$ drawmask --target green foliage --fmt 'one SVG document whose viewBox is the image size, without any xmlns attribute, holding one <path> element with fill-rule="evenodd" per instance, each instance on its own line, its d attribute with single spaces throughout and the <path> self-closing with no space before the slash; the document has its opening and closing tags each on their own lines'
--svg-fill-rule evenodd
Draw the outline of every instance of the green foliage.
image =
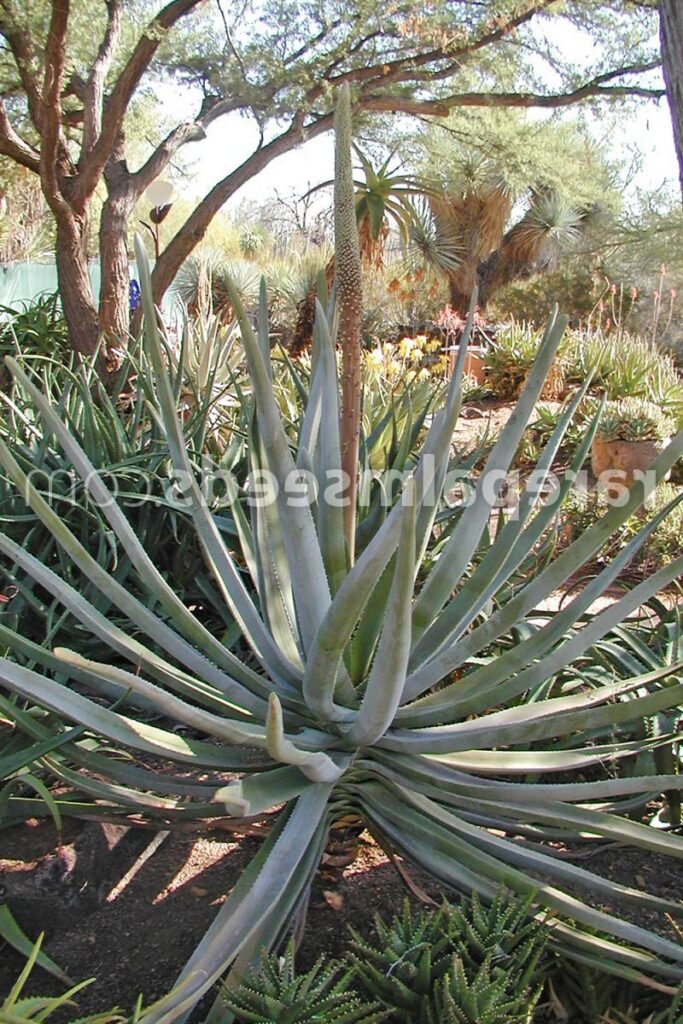
<svg viewBox="0 0 683 1024">
<path fill-rule="evenodd" d="M 676 504 L 656 526 L 640 549 L 634 553 L 630 563 L 630 569 L 643 573 L 649 572 L 676 559 L 680 550 L 680 540 L 683 529 L 683 506 Z M 627 519 L 609 539 L 600 554 L 602 560 L 607 561 L 625 548 L 637 535 L 647 520 L 667 509 L 680 498 L 681 489 L 662 482 L 643 509 Z M 586 530 L 598 523 L 609 510 L 610 504 L 607 496 L 597 491 L 582 492 L 578 490 L 571 492 L 561 511 L 561 518 L 572 538 L 577 538 Z"/>
<path fill-rule="evenodd" d="M 534 1008 L 540 997 L 541 986 L 534 992 L 510 993 L 513 984 L 501 969 L 494 968 L 490 960 L 486 960 L 477 970 L 474 976 L 468 977 L 462 962 L 455 958 L 450 972 L 440 985 L 436 986 L 434 996 L 426 1018 L 427 1024 L 530 1024 Z"/>
<path fill-rule="evenodd" d="M 224 321 L 232 321 L 234 317 L 234 310 L 231 303 L 227 282 L 231 281 L 243 304 L 251 310 L 255 309 L 258 301 L 260 276 L 254 264 L 245 259 L 228 259 L 218 250 L 205 250 L 186 261 L 177 281 L 177 289 L 182 299 L 192 311 L 212 311 Z"/>
<path fill-rule="evenodd" d="M 513 321 L 496 331 L 495 337 L 485 351 L 485 365 L 487 385 L 493 395 L 497 398 L 503 399 L 516 398 L 519 394 L 529 371 L 537 358 L 539 346 L 539 333 L 530 325 Z"/>
<path fill-rule="evenodd" d="M 597 299 L 596 290 L 595 269 L 585 256 L 568 253 L 557 268 L 549 270 L 546 274 L 533 277 L 528 280 L 514 282 L 501 290 L 493 299 L 486 310 L 492 321 L 506 321 L 510 318 L 540 326 L 546 321 L 549 312 L 555 302 L 563 309 L 570 311 L 574 322 L 586 322 L 594 310 Z"/>
<path fill-rule="evenodd" d="M 633 1006 L 638 992 L 642 995 L 643 989 L 601 972 L 598 968 L 559 957 L 550 968 L 547 981 L 550 1006 L 555 1020 L 567 1020 L 575 1024 L 600 1024 L 609 1020 L 623 1022 L 631 1018 L 622 1018 L 621 1013 L 626 1012 Z"/>
<path fill-rule="evenodd" d="M 48 359 L 27 359 L 21 363 L 61 408 L 63 418 L 83 446 L 93 466 L 116 495 L 156 568 L 187 601 L 205 610 L 219 632 L 230 626 L 230 618 L 214 618 L 215 590 L 204 568 L 202 556 L 175 478 L 158 415 L 152 375 L 144 357 L 132 368 L 133 390 L 114 402 L 87 366 L 71 371 Z M 140 594 L 133 564 L 109 532 L 105 517 L 52 434 L 45 432 L 36 406 L 26 388 L 17 381 L 3 395 L 4 416 L 0 420 L 0 436 L 42 497 L 58 510 L 61 519 L 119 583 Z M 204 318 L 187 327 L 181 347 L 170 359 L 176 407 L 182 416 L 184 439 L 196 459 L 211 452 L 225 470 L 235 470 L 242 459 L 243 440 L 231 432 L 232 421 L 239 411 L 226 405 L 226 343 L 232 344 L 229 333 Z M 65 612 L 62 606 L 22 573 L 13 578 L 10 565 L 4 564 L 20 590 L 2 614 L 3 626 L 21 621 L 25 638 L 40 644 L 66 643 L 91 656 L 103 651 L 90 632 Z M 2 477 L 0 521 L 5 534 L 37 558 L 56 568 L 91 601 L 102 615 L 112 612 L 112 605 L 67 561 L 51 531 L 8 482 Z M 219 488 L 211 493 L 211 504 L 218 512 L 226 498 Z M 229 534 L 235 527 L 226 509 L 219 521 Z M 27 649 L 14 648 L 15 656 L 34 658 Z"/>
<path fill-rule="evenodd" d="M 566 410 L 566 404 L 538 403 L 534 412 L 535 418 L 529 425 L 525 433 L 518 455 L 518 462 L 523 463 L 536 463 L 544 446 L 560 422 L 563 414 Z M 567 460 L 571 454 L 576 451 L 585 434 L 585 424 L 578 418 L 569 426 L 565 434 L 561 448 L 558 454 L 558 460 L 563 459 Z"/>
<path fill-rule="evenodd" d="M 12 163 L 7 157 L 0 157 L 0 200 L 5 208 L 0 210 L 0 264 L 7 264 L 16 261 L 40 260 L 50 256 L 54 250 L 54 227 L 36 175 L 32 171 Z"/>
<path fill-rule="evenodd" d="M 680 989 L 674 998 L 671 1005 L 667 1010 L 654 1014 L 643 1023 L 646 1024 L 683 1024 L 683 989 Z"/>
<path fill-rule="evenodd" d="M 8 906 L 0 901 L 0 941 L 6 943 L 23 955 L 33 964 L 38 966 L 66 985 L 70 985 L 71 981 L 65 973 L 41 948 L 41 942 L 33 944 L 17 923 Z M 5 787 L 0 792 L 0 797 L 5 793 Z M 5 893 L 0 892 L 0 900 Z"/>
<path fill-rule="evenodd" d="M 604 394 L 609 401 L 632 397 L 645 399 L 659 406 L 662 411 L 675 417 L 677 423 L 683 422 L 683 385 L 672 358 L 658 346 L 649 341 L 623 333 L 610 334 L 583 332 L 569 332 L 562 355 L 566 366 L 565 374 L 568 383 L 582 384 L 592 372 L 592 388 Z"/>
<path fill-rule="evenodd" d="M 248 259 L 252 259 L 260 254 L 264 249 L 266 245 L 266 239 L 264 231 L 256 227 L 244 226 L 240 232 L 239 237 L 239 246 L 243 256 Z"/>
<path fill-rule="evenodd" d="M 375 936 L 369 940 L 353 930 L 350 957 L 357 978 L 367 996 L 378 1000 L 385 1006 L 393 1010 L 397 1019 L 408 1024 L 422 1020 L 435 987 L 450 970 L 455 952 L 454 909 L 444 902 L 437 911 L 423 911 L 413 914 L 406 899 L 402 916 L 394 918 L 391 923 L 386 923 L 379 914 L 375 914 Z"/>
<path fill-rule="evenodd" d="M 389 1016 L 377 1003 L 363 1002 L 351 989 L 351 975 L 339 965 L 319 959 L 310 970 L 299 974 L 295 970 L 293 945 L 289 944 L 283 956 L 267 955 L 258 966 L 250 968 L 245 977 L 232 988 L 224 988 L 222 997 L 226 1008 L 236 1015 L 241 1024 L 310 1024 L 323 1021 L 327 1024 L 377 1024 Z"/>
<path fill-rule="evenodd" d="M 567 321 L 554 311 L 514 412 L 489 454 L 470 501 L 443 525 L 452 437 L 462 404 L 461 375 L 473 320 L 470 316 L 453 375 L 404 473 L 355 557 L 356 515 L 326 491 L 339 478 L 343 454 L 332 316 L 318 307 L 310 376 L 300 382 L 305 411 L 294 443 L 292 425 L 281 413 L 272 364 L 265 292 L 255 327 L 231 281 L 225 284 L 241 333 L 250 383 L 241 389 L 249 466 L 277 483 L 277 491 L 245 508 L 233 501 L 234 533 L 226 536 L 199 484 L 196 443 L 188 440 L 153 299 L 149 265 L 141 242 L 137 246 L 155 422 L 174 471 L 184 482 L 193 539 L 204 554 L 213 589 L 212 612 L 236 624 L 226 638 L 159 569 L 94 465 L 90 434 L 74 428 L 60 398 L 43 394 L 15 359 L 7 366 L 89 493 L 101 517 L 94 543 L 116 545 L 126 569 L 123 579 L 31 481 L 8 444 L 0 440 L 0 465 L 57 547 L 50 561 L 36 557 L 3 533 L 0 551 L 14 571 L 64 607 L 104 648 L 98 658 L 61 646 L 50 651 L 29 645 L 19 628 L 3 630 L 9 648 L 29 655 L 0 659 L 0 682 L 16 699 L 17 727 L 39 742 L 62 734 L 68 721 L 88 731 L 45 758 L 45 767 L 62 785 L 55 797 L 60 813 L 98 813 L 175 823 L 227 815 L 241 820 L 271 813 L 271 828 L 163 1003 L 147 1013 L 144 1024 L 183 1019 L 230 967 L 241 978 L 258 950 L 276 948 L 306 899 L 332 824 L 351 813 L 392 851 L 415 863 L 443 884 L 493 901 L 501 883 L 552 925 L 552 945 L 623 977 L 652 974 L 676 982 L 683 978 L 681 945 L 602 905 L 676 913 L 678 904 L 615 882 L 546 852 L 542 841 L 560 836 L 567 845 L 596 836 L 683 859 L 683 839 L 629 818 L 634 800 L 683 788 L 679 774 L 632 777 L 614 770 L 624 752 L 618 728 L 682 704 L 683 684 L 664 685 L 671 667 L 546 697 L 544 687 L 683 571 L 681 556 L 621 596 L 604 615 L 586 616 L 664 516 L 648 521 L 628 546 L 542 627 L 534 628 L 535 610 L 581 571 L 649 496 L 643 481 L 550 563 L 518 576 L 556 522 L 556 505 L 539 502 L 539 492 L 584 394 L 579 391 L 542 452 L 533 486 L 522 492 L 515 517 L 496 515 L 498 493 L 555 361 Z M 681 432 L 653 463 L 653 480 L 661 480 L 683 451 Z M 339 218 L 348 268 L 356 269 L 354 209 Z M 594 421 L 569 468 L 580 468 L 591 445 Z M 29 800 L 12 798 L 10 812 L 25 811 Z M 153 756 L 153 764 L 129 760 L 137 752 Z M 434 531 L 439 533 L 438 558 L 429 550 Z M 346 127 L 348 136 L 349 94 L 342 90 Z M 572 485 L 569 474 L 558 490 L 562 499 Z M 465 945 L 474 958 L 479 931 Z M 303 470 L 310 500 L 300 501 Z"/>
<path fill-rule="evenodd" d="M 481 181 L 486 173 L 501 179 L 513 196 L 519 196 L 530 188 L 554 191 L 574 204 L 587 205 L 599 201 L 602 206 L 619 207 L 619 191 L 614 187 L 613 172 L 602 148 L 596 144 L 578 119 L 554 118 L 538 120 L 529 118 L 522 110 L 475 109 L 453 110 L 448 118 L 423 130 L 418 139 L 425 152 L 425 160 L 420 165 L 425 175 L 444 179 L 456 191 L 471 187 L 472 180 Z"/>
<path fill-rule="evenodd" d="M 423 911 L 413 915 L 406 900 L 402 916 L 388 924 L 375 915 L 375 935 L 371 941 L 352 931 L 351 959 L 358 979 L 367 995 L 393 1010 L 397 1021 L 413 1024 L 443 1021 L 454 1024 L 478 1024 L 479 1020 L 487 1024 L 527 1022 L 540 996 L 539 964 L 547 939 L 547 930 L 530 916 L 532 899 L 516 899 L 502 887 L 486 907 L 475 894 L 458 905 L 442 904 L 437 911 Z"/>
<path fill-rule="evenodd" d="M 40 297 L 18 309 L 0 307 L 0 313 L 3 317 L 0 327 L 0 356 L 13 355 L 60 357 L 66 359 L 71 348 L 67 326 L 61 314 L 58 293 Z"/>
<path fill-rule="evenodd" d="M 80 445 L 55 410 L 14 362 L 11 370 L 87 486 L 134 569 L 142 590 L 134 591 L 101 566 L 51 507 L 45 506 L 5 444 L 0 443 L 0 462 L 65 555 L 113 610 L 104 616 L 55 570 L 0 534 L 0 550 L 114 651 L 98 661 L 61 648 L 26 666 L 0 659 L 1 683 L 28 705 L 48 707 L 48 720 L 19 715 L 20 727 L 45 740 L 69 720 L 89 729 L 96 746 L 69 742 L 48 760 L 50 770 L 85 804 L 169 821 L 227 813 L 242 818 L 281 808 L 263 845 L 222 907 L 162 1011 L 151 1012 L 147 1024 L 192 1006 L 232 963 L 243 972 L 255 947 L 274 947 L 308 887 L 334 817 L 353 812 L 392 847 L 444 882 L 491 899 L 500 883 L 551 916 L 553 943 L 571 952 L 575 940 L 617 975 L 636 968 L 678 979 L 683 958 L 678 944 L 564 893 L 563 885 L 584 885 L 610 899 L 669 911 L 671 903 L 612 882 L 513 840 L 516 836 L 605 835 L 657 852 L 683 856 L 683 841 L 622 817 L 619 805 L 639 794 L 680 789 L 680 776 L 576 778 L 575 765 L 603 767 L 621 751 L 619 738 L 594 747 L 595 732 L 680 704 L 682 686 L 659 687 L 650 673 L 555 698 L 524 702 L 522 698 L 592 648 L 607 631 L 681 572 L 681 557 L 614 603 L 607 618 L 582 619 L 586 608 L 603 593 L 656 525 L 656 519 L 544 629 L 526 630 L 526 616 L 576 572 L 644 502 L 642 485 L 508 598 L 508 582 L 555 520 L 556 508 L 537 505 L 537 491 L 523 494 L 518 514 L 485 539 L 492 503 L 482 474 L 472 501 L 448 527 L 435 560 L 424 557 L 440 505 L 460 403 L 459 366 L 403 482 L 403 498 L 384 512 L 351 568 L 340 545 L 340 507 L 320 501 L 311 506 L 285 501 L 288 477 L 296 471 L 291 440 L 275 399 L 266 319 L 254 331 L 236 293 L 232 293 L 250 373 L 248 447 L 253 466 L 271 471 L 281 486 L 277 503 L 256 504 L 251 522 L 235 512 L 241 555 L 238 568 L 199 490 L 167 370 L 143 252 L 138 247 L 148 347 L 164 433 L 175 469 L 186 476 L 192 521 L 225 606 L 243 635 L 232 647 L 220 642 L 159 573 Z M 339 464 L 336 372 L 328 322 L 320 312 L 297 452 L 323 484 Z M 508 470 L 560 343 L 563 321 L 551 322 L 517 408 L 489 455 L 486 472 Z M 118 750 L 130 747 L 202 771 L 197 783 L 121 762 Z M 580 402 L 579 393 L 540 458 L 543 477 Z M 656 461 L 655 477 L 664 476 L 683 448 L 680 434 Z M 110 709 L 75 689 L 75 681 L 105 694 L 116 686 L 120 702 Z M 130 711 L 140 699 L 164 718 L 157 726 Z M 181 737 L 164 723 L 189 724 L 192 733 Z M 581 466 L 591 440 L 590 430 L 574 462 Z M 119 627 L 117 614 L 135 622 L 134 634 Z M 21 651 L 24 639 L 7 629 L 8 642 Z M 487 652 L 507 639 L 508 646 L 490 661 Z M 225 785 L 225 771 L 237 771 L 241 778 Z M 572 782 L 544 781 L 554 771 Z M 59 798 L 60 812 L 68 814 L 70 799 Z"/>
<path fill-rule="evenodd" d="M 220 421 L 226 406 L 237 406 L 237 393 L 243 358 L 236 323 L 223 324 L 218 316 L 208 314 L 186 320 L 178 348 L 169 350 L 168 357 L 171 368 L 180 387 L 180 400 L 190 409 L 208 409 L 211 428 L 218 433 L 221 426 Z"/>
<path fill-rule="evenodd" d="M 558 351 L 557 363 L 565 386 L 581 387 L 590 376 L 590 391 L 605 395 L 608 400 L 617 401 L 628 398 L 641 399 L 658 406 L 664 414 L 673 417 L 675 424 L 683 423 L 683 385 L 673 359 L 655 343 L 623 333 L 605 334 L 600 331 L 568 331 Z M 538 353 L 542 334 L 531 325 L 514 321 L 495 328 L 492 341 L 485 353 L 487 385 L 495 397 L 509 399 L 517 395 Z"/>
<path fill-rule="evenodd" d="M 35 945 L 25 966 L 13 986 L 0 1005 L 0 1020 L 9 1024 L 26 1024 L 31 1021 L 48 1021 L 64 1012 L 67 1007 L 76 1007 L 74 998 L 82 989 L 92 982 L 86 981 L 74 986 L 61 995 L 51 997 L 23 996 L 23 992 L 35 965 L 39 960 L 42 936 Z M 86 1017 L 69 1015 L 70 1024 L 127 1024 L 128 1018 L 121 1015 L 117 1008 L 109 1011 Z M 128 1024 L 135 1024 L 139 1018 L 137 1012 L 134 1019 Z"/>
<path fill-rule="evenodd" d="M 602 441 L 619 440 L 637 442 L 643 441 L 660 442 L 668 438 L 674 433 L 675 425 L 671 418 L 663 414 L 659 406 L 640 398 L 627 398 L 620 401 L 605 403 L 595 437 Z"/>
</svg>

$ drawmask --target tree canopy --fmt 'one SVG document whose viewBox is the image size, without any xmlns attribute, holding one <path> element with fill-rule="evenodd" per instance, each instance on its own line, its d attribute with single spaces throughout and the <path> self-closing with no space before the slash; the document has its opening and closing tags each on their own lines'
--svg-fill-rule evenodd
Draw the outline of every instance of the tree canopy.
<svg viewBox="0 0 683 1024">
<path fill-rule="evenodd" d="M 0 31 L 4 44 L 0 66 L 0 152 L 36 174 L 57 224 L 57 256 L 63 302 L 81 350 L 92 350 L 100 334 L 122 337 L 127 329 L 126 233 L 132 210 L 151 182 L 166 171 L 183 147 L 204 137 L 208 126 L 230 112 L 255 120 L 261 137 L 251 156 L 234 168 L 227 145 L 225 174 L 195 208 L 164 249 L 153 271 L 155 297 L 159 300 L 217 212 L 236 191 L 276 157 L 331 128 L 335 90 L 348 82 L 356 121 L 385 113 L 446 117 L 453 109 L 556 109 L 587 100 L 661 96 L 656 11 L 650 3 L 606 0 L 432 0 L 419 8 L 404 0 L 388 5 L 371 0 L 245 1 L 234 5 L 222 0 L 112 0 L 75 5 L 68 0 L 0 0 Z M 97 308 L 81 265 L 85 227 L 98 190 L 106 192 L 99 228 L 104 289 Z M 136 125 L 137 103 L 165 83 L 174 86 L 182 101 L 165 111 L 159 131 L 142 155 Z M 572 32 L 577 45 L 567 49 L 561 40 Z"/>
</svg>

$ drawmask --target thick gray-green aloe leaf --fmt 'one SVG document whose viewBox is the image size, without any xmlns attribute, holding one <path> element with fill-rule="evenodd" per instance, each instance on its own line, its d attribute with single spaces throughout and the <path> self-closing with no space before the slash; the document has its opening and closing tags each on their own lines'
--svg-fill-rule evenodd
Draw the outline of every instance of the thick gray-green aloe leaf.
<svg viewBox="0 0 683 1024">
<path fill-rule="evenodd" d="M 110 659 L 62 649 L 40 652 L 6 628 L 0 634 L 14 655 L 0 660 L 0 684 L 21 700 L 22 730 L 45 751 L 40 765 L 68 787 L 72 812 L 142 813 L 164 819 L 275 813 L 271 834 L 233 889 L 172 993 L 143 1019 L 149 1024 L 183 1021 L 215 981 L 234 964 L 237 971 L 283 938 L 291 915 L 305 898 L 331 822 L 349 813 L 361 814 L 375 835 L 447 883 L 492 898 L 500 881 L 527 895 L 538 887 L 537 871 L 550 880 L 538 888 L 536 911 L 552 913 L 555 940 L 575 955 L 603 959 L 607 969 L 678 978 L 683 972 L 683 953 L 672 941 L 584 902 L 571 892 L 575 883 L 610 900 L 676 913 L 675 904 L 596 877 L 553 856 L 552 839 L 571 844 L 602 838 L 681 858 L 683 840 L 630 819 L 641 799 L 681 788 L 677 775 L 638 776 L 621 768 L 654 744 L 625 731 L 629 723 L 683 703 L 678 664 L 664 666 L 539 697 L 577 658 L 585 659 L 621 620 L 681 573 L 683 559 L 666 566 L 593 617 L 589 605 L 611 584 L 657 523 L 646 524 L 625 551 L 563 609 L 542 623 L 528 621 L 535 608 L 582 567 L 635 511 L 683 451 L 683 431 L 655 461 L 653 482 L 635 485 L 627 499 L 540 570 L 518 576 L 553 523 L 554 509 L 524 492 L 517 520 L 503 524 L 482 556 L 482 540 L 495 515 L 485 476 L 442 545 L 430 550 L 460 406 L 464 343 L 442 407 L 435 411 L 408 484 L 348 568 L 338 512 L 321 506 L 293 509 L 281 495 L 263 516 L 237 522 L 243 558 L 228 548 L 204 502 L 178 421 L 164 340 L 158 328 L 146 258 L 138 245 L 149 356 L 154 366 L 160 418 L 176 473 L 187 474 L 193 523 L 219 594 L 242 635 L 229 649 L 169 589 L 115 502 L 105 516 L 150 598 L 147 604 L 115 580 L 31 484 L 9 445 L 0 446 L 1 465 L 58 542 L 61 561 L 47 564 L 0 535 L 0 551 L 21 583 L 28 575 L 112 651 Z M 301 429 L 283 420 L 276 399 L 263 293 L 257 333 L 236 300 L 256 411 L 252 465 L 272 470 L 282 487 L 289 473 L 308 468 L 320 480 L 339 469 L 338 392 L 333 350 L 320 309 L 313 374 Z M 524 395 L 483 470 L 500 478 L 508 469 L 561 338 L 563 320 L 554 313 Z M 47 432 L 52 431 L 79 474 L 88 477 L 91 500 L 104 506 L 112 497 L 59 413 L 34 387 L 31 392 Z M 540 456 L 539 471 L 546 478 L 581 395 L 576 398 Z M 78 589 L 79 574 L 106 596 L 117 621 L 106 618 Z M 200 770 L 201 782 L 154 771 L 156 758 Z M 149 766 L 118 763 L 111 746 L 152 756 Z M 77 736 L 50 750 L 50 737 L 63 731 L 60 720 L 80 725 Z M 353 661 L 352 646 L 361 635 L 364 656 Z M 590 446 L 590 432 L 574 460 L 579 466 Z M 49 710 L 48 718 L 32 720 L 33 707 Z M 31 803 L 15 796 L 14 813 Z"/>
</svg>

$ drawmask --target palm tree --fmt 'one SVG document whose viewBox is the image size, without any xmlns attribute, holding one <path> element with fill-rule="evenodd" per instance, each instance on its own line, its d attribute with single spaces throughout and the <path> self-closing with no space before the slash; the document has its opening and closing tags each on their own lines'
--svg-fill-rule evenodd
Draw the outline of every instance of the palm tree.
<svg viewBox="0 0 683 1024">
<path fill-rule="evenodd" d="M 429 195 L 429 203 L 437 236 L 445 237 L 449 245 L 456 247 L 459 259 L 449 267 L 442 268 L 449 285 L 451 306 L 461 314 L 467 312 L 474 287 L 478 286 L 480 308 L 484 308 L 496 292 L 511 282 L 525 279 L 553 268 L 564 249 L 576 241 L 591 212 L 588 208 L 581 209 L 571 206 L 555 189 L 539 187 L 528 189 L 528 205 L 521 218 L 509 227 L 516 197 L 500 171 L 493 162 L 477 153 L 467 153 L 444 182 L 440 193 Z"/>
<path fill-rule="evenodd" d="M 577 209 L 571 206 L 556 193 L 551 191 L 532 192 L 529 206 L 523 216 L 504 234 L 499 246 L 478 267 L 479 303 L 483 310 L 493 295 L 507 284 L 553 270 L 564 251 L 575 244 L 592 212 L 590 208 Z"/>
</svg>

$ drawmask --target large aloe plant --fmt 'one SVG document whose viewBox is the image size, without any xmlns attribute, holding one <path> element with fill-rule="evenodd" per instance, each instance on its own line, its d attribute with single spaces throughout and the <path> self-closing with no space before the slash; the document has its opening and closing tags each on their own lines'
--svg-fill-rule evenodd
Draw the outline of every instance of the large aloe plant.
<svg viewBox="0 0 683 1024">
<path fill-rule="evenodd" d="M 341 509 L 323 495 L 341 467 L 338 380 L 328 323 L 319 309 L 312 381 L 297 452 L 292 451 L 273 390 L 265 313 L 255 334 L 236 294 L 234 300 L 249 369 L 255 412 L 250 452 L 254 465 L 270 471 L 280 486 L 275 505 L 255 504 L 250 521 L 234 506 L 243 557 L 236 563 L 205 504 L 187 453 L 166 368 L 144 251 L 137 246 L 148 344 L 169 451 L 177 472 L 185 474 L 191 516 L 221 598 L 238 624 L 244 643 L 232 649 L 208 632 L 161 577 L 101 479 L 57 413 L 14 361 L 8 364 L 85 482 L 150 596 L 143 602 L 102 567 L 31 484 L 5 444 L 0 443 L 0 464 L 74 564 L 137 629 L 131 634 L 100 613 L 55 571 L 0 534 L 0 554 L 32 577 L 113 651 L 108 661 L 94 662 L 67 650 L 42 651 L 5 627 L 1 637 L 34 665 L 0 659 L 0 684 L 52 713 L 46 720 L 15 710 L 17 725 L 39 742 L 60 731 L 63 719 L 87 730 L 41 761 L 107 813 L 140 811 L 164 818 L 232 814 L 237 820 L 275 811 L 269 836 L 232 890 L 168 998 L 144 1017 L 147 1024 L 185 1020 L 198 999 L 233 965 L 238 973 L 281 939 L 304 901 L 332 822 L 350 812 L 361 817 L 377 839 L 451 886 L 491 899 L 501 883 L 553 919 L 553 940 L 585 963 L 605 966 L 628 977 L 660 976 L 660 985 L 683 977 L 683 952 L 678 944 L 598 907 L 603 900 L 678 914 L 680 905 L 607 880 L 555 856 L 545 839 L 605 838 L 682 858 L 683 839 L 643 826 L 619 813 L 634 794 L 683 789 L 681 776 L 619 777 L 619 763 L 635 753 L 633 743 L 591 741 L 596 731 L 682 703 L 683 684 L 667 685 L 671 666 L 551 699 L 523 703 L 524 695 L 590 649 L 603 635 L 683 570 L 681 557 L 590 619 L 583 614 L 616 577 L 656 524 L 647 524 L 623 552 L 541 629 L 513 634 L 529 613 L 593 556 L 614 529 L 642 503 L 652 483 L 638 483 L 623 506 L 614 508 L 541 571 L 508 592 L 506 585 L 552 523 L 557 505 L 539 501 L 537 487 L 522 493 L 517 515 L 501 522 L 490 547 L 483 543 L 500 479 L 510 465 L 562 336 L 565 321 L 554 313 L 516 410 L 493 448 L 474 494 L 434 559 L 424 557 L 446 481 L 451 437 L 459 413 L 464 344 L 442 407 L 432 421 L 402 493 L 349 569 Z M 117 744 L 202 772 L 197 782 L 125 763 L 110 751 Z M 536 484 L 546 476 L 581 397 L 579 393 L 554 430 L 539 460 Z M 286 487 L 302 468 L 323 484 L 314 505 L 286 500 Z M 192 727 L 186 736 L 131 715 L 130 702 L 143 700 L 167 720 Z M 654 478 L 660 479 L 683 452 L 682 432 L 653 464 Z M 84 695 L 75 683 L 109 694 L 114 683 L 122 697 L 114 708 Z M 590 446 L 594 423 L 573 463 L 580 467 Z M 498 658 L 486 656 L 498 639 L 505 642 Z M 590 902 L 573 895 L 576 888 L 591 891 Z M 567 781 L 576 770 L 594 781 Z M 93 750 L 93 734 L 108 745 Z M 226 785 L 225 770 L 241 774 Z M 77 801 L 63 807 L 78 814 Z"/>
</svg>

